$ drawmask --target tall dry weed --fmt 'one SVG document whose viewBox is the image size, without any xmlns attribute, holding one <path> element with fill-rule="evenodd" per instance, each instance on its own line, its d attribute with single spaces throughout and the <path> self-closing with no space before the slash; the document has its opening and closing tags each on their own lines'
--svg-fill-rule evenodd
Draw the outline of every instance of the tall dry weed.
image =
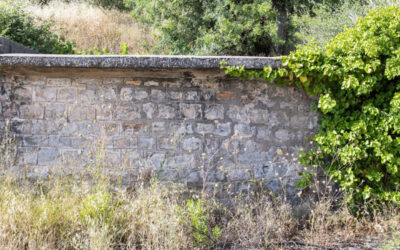
<svg viewBox="0 0 400 250">
<path fill-rule="evenodd" d="M 148 44 L 153 44 L 154 41 L 150 33 L 143 27 L 134 22 L 128 12 L 121 12 L 115 9 L 109 10 L 103 9 L 99 7 L 89 5 L 84 2 L 73 2 L 67 3 L 59 1 L 52 1 L 47 5 L 42 6 L 33 4 L 26 5 L 26 9 L 35 16 L 43 20 L 53 20 L 52 30 L 62 35 L 68 39 L 76 43 L 77 50 L 93 50 L 94 45 L 100 49 L 106 48 L 112 53 L 117 54 L 121 52 L 121 45 L 127 42 L 129 54 L 143 54 L 149 52 L 141 45 Z"/>
</svg>

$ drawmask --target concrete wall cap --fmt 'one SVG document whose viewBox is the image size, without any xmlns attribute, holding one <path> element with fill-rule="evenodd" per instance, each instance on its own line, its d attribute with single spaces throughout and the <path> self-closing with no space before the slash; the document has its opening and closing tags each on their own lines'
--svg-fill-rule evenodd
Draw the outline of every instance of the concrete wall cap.
<svg viewBox="0 0 400 250">
<path fill-rule="evenodd" d="M 38 54 L 0 54 L 0 67 L 13 66 L 49 67 L 93 68 L 120 68 L 124 69 L 135 68 L 157 68 L 198 69 L 213 69 L 220 68 L 220 64 L 222 60 L 226 61 L 229 66 L 243 66 L 247 69 L 261 69 L 269 65 L 274 68 L 281 66 L 281 62 L 279 58 L 269 57 L 228 56 L 180 56 L 158 55 L 60 55 Z"/>
</svg>

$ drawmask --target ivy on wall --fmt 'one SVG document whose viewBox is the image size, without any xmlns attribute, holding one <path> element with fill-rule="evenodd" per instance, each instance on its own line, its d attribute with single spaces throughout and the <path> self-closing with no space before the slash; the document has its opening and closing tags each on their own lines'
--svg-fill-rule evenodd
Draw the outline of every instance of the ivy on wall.
<svg viewBox="0 0 400 250">
<path fill-rule="evenodd" d="M 344 189 L 346 201 L 355 208 L 362 204 L 380 204 L 390 202 L 400 204 L 400 13 L 400 8 L 396 7 L 374 8 L 365 18 L 359 19 L 354 27 L 339 34 L 323 47 L 313 43 L 300 47 L 289 55 L 281 57 L 283 67 L 276 69 L 265 67 L 263 71 L 247 70 L 243 67 L 225 67 L 227 74 L 249 79 L 260 78 L 280 84 L 294 84 L 303 89 L 310 95 L 319 96 L 318 109 L 322 114 L 320 120 L 320 130 L 312 139 L 317 146 L 302 155 L 300 163 L 310 166 L 323 166 L 327 172 Z"/>
</svg>

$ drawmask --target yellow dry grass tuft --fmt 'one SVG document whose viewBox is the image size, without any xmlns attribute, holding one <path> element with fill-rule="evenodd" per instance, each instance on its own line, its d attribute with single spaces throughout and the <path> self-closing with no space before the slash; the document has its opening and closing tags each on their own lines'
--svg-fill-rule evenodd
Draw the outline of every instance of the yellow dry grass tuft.
<svg viewBox="0 0 400 250">
<path fill-rule="evenodd" d="M 25 8 L 35 16 L 43 20 L 53 20 L 52 30 L 64 36 L 69 40 L 75 42 L 78 50 L 93 50 L 94 45 L 100 49 L 107 48 L 111 53 L 116 54 L 121 53 L 121 46 L 124 42 L 128 44 L 129 54 L 144 54 L 148 52 L 143 48 L 142 44 L 153 44 L 154 41 L 150 33 L 133 20 L 127 12 L 121 12 L 117 10 L 106 10 L 99 7 L 91 6 L 84 2 L 76 2 L 66 3 L 58 1 L 53 1 L 44 6 L 36 5 L 27 5 Z"/>
</svg>

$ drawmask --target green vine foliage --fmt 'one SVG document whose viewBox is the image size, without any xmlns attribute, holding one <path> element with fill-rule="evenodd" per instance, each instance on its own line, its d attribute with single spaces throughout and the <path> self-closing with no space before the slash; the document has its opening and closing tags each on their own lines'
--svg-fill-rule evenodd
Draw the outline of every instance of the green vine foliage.
<svg viewBox="0 0 400 250">
<path fill-rule="evenodd" d="M 323 166 L 325 170 L 344 190 L 346 200 L 355 210 L 359 205 L 392 203 L 400 204 L 400 7 L 380 7 L 370 11 L 366 17 L 358 20 L 355 26 L 339 34 L 323 47 L 312 43 L 299 48 L 288 56 L 281 57 L 283 67 L 275 69 L 266 66 L 262 71 L 247 70 L 243 67 L 225 67 L 227 74 L 244 78 L 261 78 L 267 81 L 275 81 L 280 84 L 294 84 L 303 89 L 310 95 L 319 96 L 318 109 L 321 113 L 320 120 L 320 131 L 312 138 L 316 147 L 301 155 L 301 163 L 310 166 Z"/>
</svg>

